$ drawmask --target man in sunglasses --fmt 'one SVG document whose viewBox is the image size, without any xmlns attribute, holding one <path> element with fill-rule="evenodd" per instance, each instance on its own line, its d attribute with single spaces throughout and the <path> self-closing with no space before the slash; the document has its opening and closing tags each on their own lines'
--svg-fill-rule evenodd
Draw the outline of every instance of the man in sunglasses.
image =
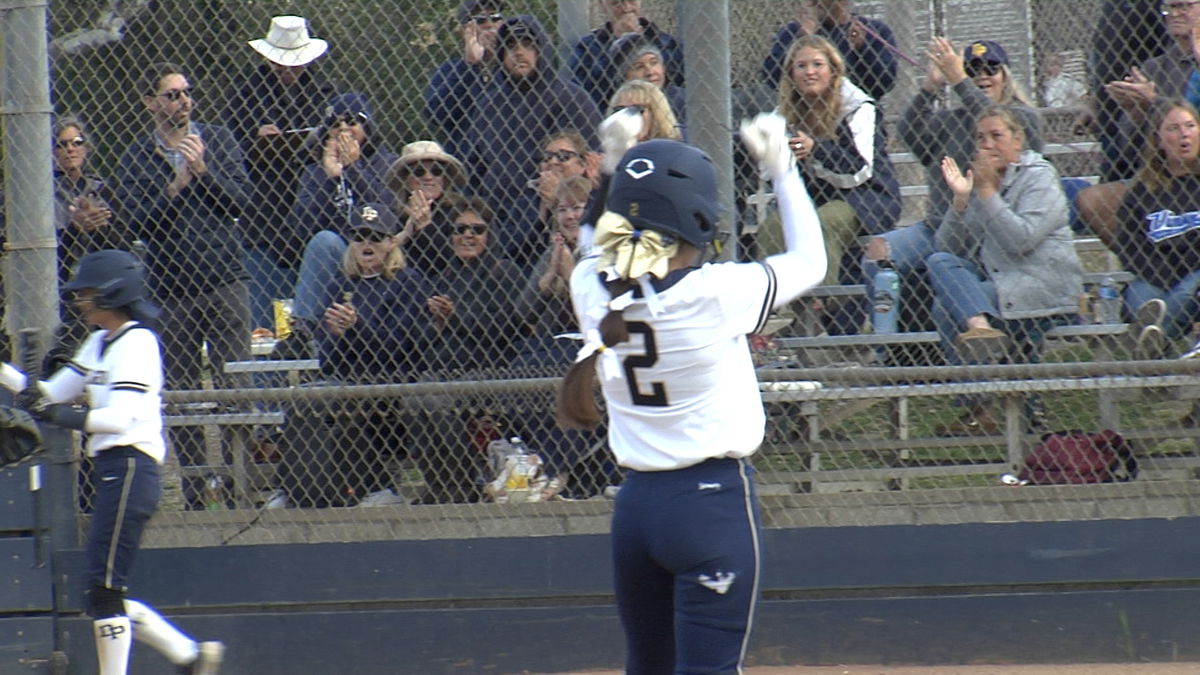
<svg viewBox="0 0 1200 675">
<path fill-rule="evenodd" d="M 150 66 L 139 84 L 143 105 L 152 118 L 152 132 L 132 143 L 117 164 L 118 180 L 117 201 L 130 226 L 145 241 L 150 286 L 163 311 L 160 324 L 168 389 L 200 389 L 202 347 L 206 344 L 215 387 L 238 387 L 245 379 L 224 374 L 224 362 L 249 359 L 249 316 L 247 278 L 239 221 L 250 199 L 243 153 L 232 133 L 226 127 L 195 122 L 191 118 L 196 104 L 189 79 L 180 65 L 160 63 Z M 182 464 L 203 463 L 203 444 L 198 429 L 178 429 L 172 435 Z M 184 492 L 195 506 L 198 486 L 189 484 Z"/>
<path fill-rule="evenodd" d="M 556 74 L 554 51 L 542 24 L 531 15 L 518 15 L 505 21 L 498 33 L 500 72 L 479 98 L 467 117 L 466 152 L 455 155 L 465 161 L 477 194 L 495 209 L 505 231 L 512 232 L 531 227 L 538 214 L 527 211 L 523 200 L 529 193 L 528 183 L 541 169 L 543 154 L 542 140 L 560 129 L 574 129 L 581 133 L 589 147 L 596 147 L 596 130 L 601 120 L 598 108 L 582 88 Z"/>
<path fill-rule="evenodd" d="M 498 66 L 496 37 L 498 29 L 504 20 L 505 4 L 502 0 L 465 0 L 459 5 L 456 15 L 463 46 L 462 56 L 442 63 L 437 67 L 424 93 L 424 117 L 431 124 L 437 138 L 454 155 L 460 155 L 456 141 L 461 139 L 465 133 L 466 119 L 475 98 L 494 79 Z"/>
<path fill-rule="evenodd" d="M 253 200 L 241 221 L 246 237 L 250 281 L 251 315 L 254 326 L 273 326 L 272 299 L 290 297 L 295 281 L 295 271 L 305 242 L 291 237 L 292 229 L 285 226 L 296 192 L 298 179 L 307 159 L 299 151 L 310 131 L 321 124 L 328 102 L 336 93 L 333 85 L 320 77 L 317 66 L 328 51 L 327 41 L 311 37 L 307 20 L 299 16 L 273 16 L 266 36 L 248 42 L 248 46 L 262 58 L 254 67 L 238 76 L 230 87 L 222 119 L 238 140 L 246 154 Z"/>
</svg>

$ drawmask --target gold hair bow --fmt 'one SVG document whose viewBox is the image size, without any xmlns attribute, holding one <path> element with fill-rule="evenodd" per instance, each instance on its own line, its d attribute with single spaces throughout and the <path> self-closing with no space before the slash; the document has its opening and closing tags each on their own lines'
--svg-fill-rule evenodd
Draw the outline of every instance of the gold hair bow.
<svg viewBox="0 0 1200 675">
<path fill-rule="evenodd" d="M 593 244 L 601 249 L 602 255 L 600 269 L 612 269 L 620 277 L 627 280 L 637 279 L 647 273 L 661 279 L 667 275 L 669 260 L 678 252 L 678 242 L 665 244 L 662 233 L 647 229 L 636 229 L 630 221 L 615 212 L 607 211 L 598 220 Z"/>
</svg>

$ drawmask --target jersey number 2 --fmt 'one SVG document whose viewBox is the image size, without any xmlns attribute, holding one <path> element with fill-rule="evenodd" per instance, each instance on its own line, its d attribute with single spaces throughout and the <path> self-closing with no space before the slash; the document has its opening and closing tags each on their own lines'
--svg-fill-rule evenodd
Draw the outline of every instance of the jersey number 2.
<svg viewBox="0 0 1200 675">
<path fill-rule="evenodd" d="M 648 368 L 654 366 L 658 359 L 657 349 L 654 333 L 651 327 L 643 322 L 626 322 L 627 329 L 630 334 L 639 334 L 643 337 L 644 353 L 627 356 L 623 361 L 623 367 L 633 403 L 639 405 L 664 407 L 669 405 L 664 384 L 660 382 L 649 382 L 651 393 L 642 392 L 636 377 L 635 368 Z"/>
</svg>

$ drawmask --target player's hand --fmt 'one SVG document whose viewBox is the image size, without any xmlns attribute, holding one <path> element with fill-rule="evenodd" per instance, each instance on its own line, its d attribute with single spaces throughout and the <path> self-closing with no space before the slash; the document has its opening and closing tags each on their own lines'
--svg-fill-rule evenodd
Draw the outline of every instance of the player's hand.
<svg viewBox="0 0 1200 675">
<path fill-rule="evenodd" d="M 776 113 L 761 113 L 754 118 L 743 120 L 740 126 L 740 137 L 749 154 L 758 166 L 763 176 L 769 179 L 777 179 L 787 174 L 795 165 L 795 152 L 789 145 L 789 139 L 784 118 Z"/>
<path fill-rule="evenodd" d="M 624 154 L 637 143 L 642 132 L 644 124 L 642 114 L 635 108 L 626 108 L 612 114 L 601 123 L 598 129 L 598 133 L 604 153 L 601 170 L 610 175 L 614 174 Z"/>
</svg>

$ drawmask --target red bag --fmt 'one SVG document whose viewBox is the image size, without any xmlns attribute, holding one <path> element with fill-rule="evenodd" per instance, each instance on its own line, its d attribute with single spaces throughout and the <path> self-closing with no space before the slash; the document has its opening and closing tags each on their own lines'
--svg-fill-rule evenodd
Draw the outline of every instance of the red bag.
<svg viewBox="0 0 1200 675">
<path fill-rule="evenodd" d="M 1138 469 L 1137 462 L 1126 439 L 1115 431 L 1107 429 L 1097 433 L 1089 433 L 1078 430 L 1045 434 L 1029 456 L 1025 460 L 1025 466 L 1018 475 L 1019 479 L 1035 485 L 1097 483 L 1102 482 L 1129 481 L 1137 477 Z"/>
</svg>

